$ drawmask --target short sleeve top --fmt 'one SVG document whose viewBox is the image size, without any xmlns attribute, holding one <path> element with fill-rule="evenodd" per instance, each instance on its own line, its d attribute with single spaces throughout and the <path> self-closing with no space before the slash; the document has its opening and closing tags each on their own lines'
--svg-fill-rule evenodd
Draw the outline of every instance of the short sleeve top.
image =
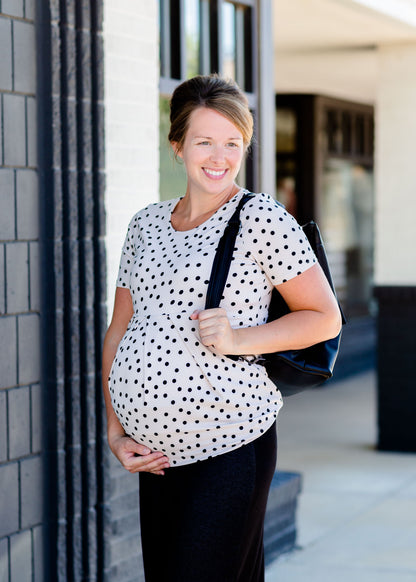
<svg viewBox="0 0 416 582">
<path fill-rule="evenodd" d="M 136 214 L 130 222 L 122 253 L 117 285 L 129 288 L 132 297 L 134 313 L 119 347 L 110 372 L 109 384 L 113 407 L 127 434 L 152 449 L 166 453 L 172 465 L 183 465 L 228 452 L 257 438 L 270 427 L 282 405 L 281 394 L 268 377 L 266 370 L 249 355 L 235 360 L 204 346 L 200 341 L 196 322 L 189 318 L 194 309 L 204 309 L 206 293 L 216 248 L 228 221 L 246 190 L 241 190 L 201 225 L 188 231 L 175 231 L 169 219 L 178 199 L 152 204 Z M 241 212 L 241 228 L 237 237 L 229 274 L 221 302 L 234 328 L 260 325 L 266 322 L 273 287 L 291 279 L 312 266 L 317 261 L 303 231 L 292 216 L 269 195 L 258 194 L 246 203 Z"/>
</svg>

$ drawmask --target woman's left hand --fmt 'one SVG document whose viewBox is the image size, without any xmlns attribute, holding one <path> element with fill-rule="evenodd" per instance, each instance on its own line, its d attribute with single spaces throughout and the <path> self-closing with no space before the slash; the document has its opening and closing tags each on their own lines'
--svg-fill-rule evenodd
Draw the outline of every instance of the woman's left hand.
<svg viewBox="0 0 416 582">
<path fill-rule="evenodd" d="M 226 312 L 223 308 L 214 308 L 201 311 L 197 310 L 192 313 L 191 320 L 199 320 L 199 333 L 202 344 L 208 347 L 211 347 L 223 354 L 231 354 L 235 353 L 236 343 L 236 331 L 232 328 Z"/>
</svg>

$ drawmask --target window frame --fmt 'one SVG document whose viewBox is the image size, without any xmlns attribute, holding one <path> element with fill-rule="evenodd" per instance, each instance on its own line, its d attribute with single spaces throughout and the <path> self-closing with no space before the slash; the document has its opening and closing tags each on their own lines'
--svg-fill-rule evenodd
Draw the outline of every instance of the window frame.
<svg viewBox="0 0 416 582">
<path fill-rule="evenodd" d="M 199 0 L 199 21 L 200 27 L 199 74 L 224 73 L 222 30 L 222 7 L 226 2 L 236 7 L 235 17 L 236 35 L 235 41 L 236 47 L 236 82 L 243 88 L 254 118 L 254 135 L 257 135 L 259 98 L 258 93 L 259 82 L 258 59 L 259 50 L 257 29 L 258 25 L 258 0 Z M 185 5 L 186 0 L 159 0 L 160 38 L 160 70 L 159 91 L 161 96 L 169 97 L 178 85 L 187 78 Z M 259 153 L 257 143 L 254 139 L 245 162 L 245 186 L 255 192 L 259 179 Z"/>
</svg>

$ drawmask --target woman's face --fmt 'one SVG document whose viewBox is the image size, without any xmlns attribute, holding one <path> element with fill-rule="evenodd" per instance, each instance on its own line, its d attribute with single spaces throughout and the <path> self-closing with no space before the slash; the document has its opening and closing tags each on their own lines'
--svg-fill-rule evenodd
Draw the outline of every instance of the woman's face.
<svg viewBox="0 0 416 582">
<path fill-rule="evenodd" d="M 176 154 L 183 159 L 188 179 L 188 193 L 221 194 L 231 188 L 234 183 L 242 162 L 245 150 L 242 134 L 239 129 L 224 116 L 209 108 L 201 107 L 191 113 L 189 125 L 182 150 Z"/>
</svg>

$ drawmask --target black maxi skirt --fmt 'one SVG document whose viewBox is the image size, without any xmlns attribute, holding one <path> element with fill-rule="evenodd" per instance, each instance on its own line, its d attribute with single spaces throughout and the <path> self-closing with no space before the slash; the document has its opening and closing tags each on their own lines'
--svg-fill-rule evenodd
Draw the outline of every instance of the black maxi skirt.
<svg viewBox="0 0 416 582">
<path fill-rule="evenodd" d="M 140 473 L 140 513 L 143 556 L 146 582 L 264 582 L 263 524 L 270 485 L 275 470 L 277 449 L 276 422 L 263 435 L 254 441 L 228 453 L 203 461 L 179 467 L 170 467 L 163 476 Z"/>
</svg>

